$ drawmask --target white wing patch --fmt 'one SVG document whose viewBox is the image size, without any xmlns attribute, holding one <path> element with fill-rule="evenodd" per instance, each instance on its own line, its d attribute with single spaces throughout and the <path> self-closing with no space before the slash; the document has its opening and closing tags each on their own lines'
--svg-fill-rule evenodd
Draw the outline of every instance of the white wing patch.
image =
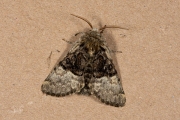
<svg viewBox="0 0 180 120">
<path fill-rule="evenodd" d="M 103 102 L 107 104 L 109 104 L 115 106 L 123 106 L 125 104 L 126 100 L 123 89 L 120 83 L 119 79 L 116 75 L 112 77 L 106 77 L 106 76 L 96 79 L 95 78 L 95 83 L 93 84 L 92 91 L 96 96 L 98 98 Z"/>
<path fill-rule="evenodd" d="M 74 75 L 71 71 L 65 71 L 60 65 L 57 69 L 52 71 L 46 79 L 42 85 L 42 89 L 43 93 L 49 94 L 53 95 L 52 94 L 56 96 L 62 96 L 67 95 L 72 93 L 76 93 L 80 91 L 84 86 L 84 78 L 82 76 L 78 76 Z"/>
</svg>

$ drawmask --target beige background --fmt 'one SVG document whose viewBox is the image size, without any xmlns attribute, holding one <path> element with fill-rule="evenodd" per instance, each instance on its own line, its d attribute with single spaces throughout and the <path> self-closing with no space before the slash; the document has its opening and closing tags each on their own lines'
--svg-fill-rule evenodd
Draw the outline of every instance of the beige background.
<svg viewBox="0 0 180 120">
<path fill-rule="evenodd" d="M 0 73 L 0 119 L 3 120 L 64 120 L 112 120 L 147 119 L 176 120 L 180 119 L 180 33 L 180 2 L 177 0 L 159 0 L 146 2 L 142 0 L 135 1 L 116 0 L 48 0 L 0 0 L 0 7 Z M 128 28 L 130 30 L 114 29 L 106 29 L 105 36 L 111 49 L 122 51 L 122 53 L 113 54 L 113 58 L 117 69 L 122 78 L 123 87 L 127 98 L 126 106 L 117 108 L 105 105 L 98 100 L 91 96 L 86 96 L 72 95 L 60 98 L 43 95 L 40 89 L 42 83 L 58 60 L 62 58 L 67 53 L 71 46 L 61 39 L 73 41 L 79 37 L 72 37 L 75 33 L 84 31 L 89 28 L 88 24 L 81 20 L 70 15 L 70 12 L 90 20 L 94 27 L 98 28 L 103 25 L 117 25 Z M 58 50 L 61 52 L 53 52 L 50 63 L 50 67 L 48 67 L 47 59 L 51 51 L 55 51 Z"/>
</svg>

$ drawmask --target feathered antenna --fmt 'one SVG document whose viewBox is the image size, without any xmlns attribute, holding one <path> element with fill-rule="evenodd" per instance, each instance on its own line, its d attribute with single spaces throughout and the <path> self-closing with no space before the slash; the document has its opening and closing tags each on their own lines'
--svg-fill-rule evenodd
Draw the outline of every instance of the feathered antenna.
<svg viewBox="0 0 180 120">
<path fill-rule="evenodd" d="M 93 29 L 92 24 L 86 19 L 82 17 L 72 14 L 71 15 L 81 19 L 88 23 L 91 28 Z"/>
</svg>

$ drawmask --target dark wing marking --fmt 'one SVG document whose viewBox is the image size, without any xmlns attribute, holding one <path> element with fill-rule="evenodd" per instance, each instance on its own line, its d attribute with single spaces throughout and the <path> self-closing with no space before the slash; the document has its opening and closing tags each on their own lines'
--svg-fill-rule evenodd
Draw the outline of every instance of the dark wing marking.
<svg viewBox="0 0 180 120">
<path fill-rule="evenodd" d="M 64 59 L 58 64 L 56 66 L 54 69 L 48 76 L 45 80 L 41 87 L 42 92 L 50 95 L 61 96 L 67 95 L 73 93 L 78 93 L 84 86 L 84 82 L 83 71 L 85 66 L 86 60 L 86 56 L 83 56 L 85 55 L 81 53 L 80 47 L 77 46 L 79 45 L 75 45 L 70 51 Z M 74 50 L 75 49 L 77 50 Z"/>
<path fill-rule="evenodd" d="M 83 75 L 83 72 L 87 62 L 87 57 L 86 59 L 85 53 L 84 55 L 81 51 L 77 51 L 74 53 L 70 53 L 58 64 L 61 66 L 66 70 L 68 70 L 72 72 L 72 73 L 76 75 L 81 76 Z"/>
<path fill-rule="evenodd" d="M 96 56 L 94 60 L 93 69 L 94 67 L 94 74 L 93 72 L 94 78 L 91 78 L 95 81 L 92 85 L 91 90 L 92 88 L 92 93 L 103 102 L 107 104 L 109 104 L 113 106 L 122 106 L 125 104 L 126 100 L 125 94 L 123 90 L 122 85 L 120 81 L 120 79 L 117 75 L 114 64 L 112 62 L 111 58 L 108 58 L 107 52 L 103 51 L 100 51 Z"/>
<path fill-rule="evenodd" d="M 108 58 L 105 52 L 106 51 L 99 51 L 95 57 L 92 64 L 93 64 L 93 75 L 95 78 L 99 78 L 105 76 L 109 76 L 111 77 L 117 74 L 117 70 L 116 72 L 115 68 L 114 64 L 113 64 L 111 59 Z"/>
</svg>

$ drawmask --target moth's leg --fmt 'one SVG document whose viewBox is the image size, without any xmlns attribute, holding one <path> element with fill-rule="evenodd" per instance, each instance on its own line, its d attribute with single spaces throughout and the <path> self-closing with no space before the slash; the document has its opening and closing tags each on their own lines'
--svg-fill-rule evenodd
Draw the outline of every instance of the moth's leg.
<svg viewBox="0 0 180 120">
<path fill-rule="evenodd" d="M 122 53 L 122 51 L 110 50 L 111 53 Z"/>
<path fill-rule="evenodd" d="M 72 44 L 74 43 L 65 39 L 61 39 L 64 41 L 68 43 L 68 44 Z"/>
<path fill-rule="evenodd" d="M 50 66 L 52 53 L 55 52 L 61 52 L 58 50 L 54 51 L 51 51 L 49 57 L 47 59 L 48 69 Z"/>
<path fill-rule="evenodd" d="M 76 36 L 80 34 L 83 34 L 83 32 L 79 32 L 74 35 Z"/>
<path fill-rule="evenodd" d="M 113 53 L 122 53 L 122 51 L 116 50 L 112 50 L 106 46 L 104 44 L 103 48 L 106 50 L 106 54 Z M 115 47 L 115 46 L 114 45 L 114 47 Z"/>
</svg>

